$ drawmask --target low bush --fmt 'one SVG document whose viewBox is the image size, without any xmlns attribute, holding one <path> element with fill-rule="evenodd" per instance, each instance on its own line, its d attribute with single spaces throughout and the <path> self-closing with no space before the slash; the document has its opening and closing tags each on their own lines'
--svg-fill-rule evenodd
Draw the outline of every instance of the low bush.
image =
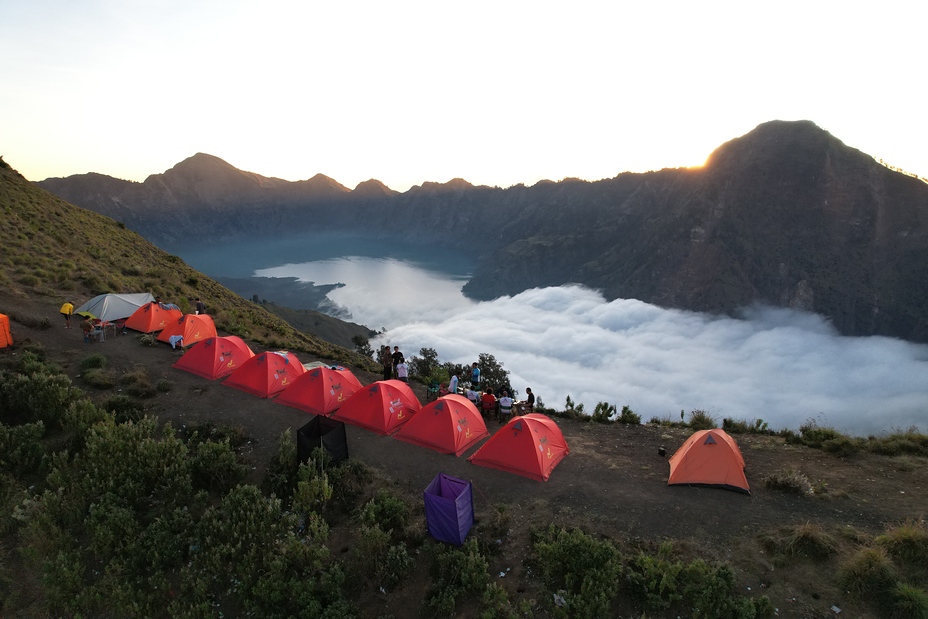
<svg viewBox="0 0 928 619">
<path fill-rule="evenodd" d="M 107 357 L 101 354 L 91 354 L 80 361 L 80 368 L 83 370 L 92 369 L 101 369 L 107 367 L 108 363 Z"/>
<path fill-rule="evenodd" d="M 631 425 L 640 425 L 641 421 L 641 417 L 633 411 L 628 405 L 624 405 L 618 419 L 619 423 Z"/>
<path fill-rule="evenodd" d="M 595 407 L 593 412 L 590 417 L 590 421 L 598 423 L 613 423 L 616 421 L 612 417 L 616 415 L 617 410 L 615 406 L 605 402 L 599 402 Z"/>
<path fill-rule="evenodd" d="M 117 395 L 108 399 L 103 406 L 104 410 L 112 414 L 117 423 L 137 422 L 143 418 L 144 414 L 144 407 L 139 403 L 124 395 Z"/>
<path fill-rule="evenodd" d="M 811 496 L 815 493 L 811 482 L 806 475 L 794 469 L 787 469 L 785 470 L 772 473 L 763 479 L 765 487 L 776 490 L 807 496 Z"/>
<path fill-rule="evenodd" d="M 788 557 L 803 557 L 815 559 L 823 559 L 837 552 L 837 544 L 835 538 L 822 529 L 821 525 L 810 523 L 782 528 L 778 534 L 763 537 L 762 542 L 769 551 Z"/>
<path fill-rule="evenodd" d="M 928 594 L 925 590 L 909 584 L 900 582 L 890 591 L 890 605 L 889 609 L 891 617 L 901 619 L 928 619 Z"/>
<path fill-rule="evenodd" d="M 694 410 L 690 412 L 689 421 L 687 425 L 694 430 L 707 430 L 717 428 L 718 425 L 716 421 L 708 412 L 701 410 Z"/>
<path fill-rule="evenodd" d="M 191 473 L 193 482 L 195 486 L 221 494 L 226 493 L 244 480 L 246 472 L 246 467 L 238 461 L 237 457 L 227 441 L 214 442 L 210 440 L 197 445 L 191 459 Z"/>
<path fill-rule="evenodd" d="M 83 371 L 80 377 L 81 381 L 87 385 L 96 389 L 104 390 L 113 388 L 116 384 L 116 379 L 112 372 L 101 368 L 92 368 Z"/>
<path fill-rule="evenodd" d="M 370 527 L 376 525 L 385 531 L 393 531 L 402 532 L 408 522 L 410 510 L 407 504 L 399 497 L 386 490 L 379 490 L 375 496 L 362 507 L 359 514 L 359 520 Z"/>
<path fill-rule="evenodd" d="M 886 549 L 891 556 L 897 561 L 908 566 L 924 568 L 928 567 L 928 527 L 924 520 L 916 521 L 910 520 L 888 529 L 874 540 L 878 545 Z"/>
<path fill-rule="evenodd" d="M 838 579 L 841 585 L 850 592 L 863 598 L 873 598 L 884 599 L 887 594 L 897 581 L 897 574 L 892 562 L 884 549 L 879 547 L 868 547 L 859 550 L 839 567 L 838 574 Z"/>
<path fill-rule="evenodd" d="M 441 544 L 435 544 L 429 547 L 433 550 L 432 584 L 424 599 L 425 614 L 429 616 L 459 616 L 456 611 L 462 600 L 482 599 L 490 583 L 489 565 L 485 557 L 480 553 L 476 539 L 471 536 L 462 547 L 456 548 Z"/>
<path fill-rule="evenodd" d="M 768 425 L 763 419 L 756 419 L 752 422 L 741 420 L 735 420 L 731 418 L 723 418 L 722 429 L 731 434 L 773 434 Z"/>
</svg>

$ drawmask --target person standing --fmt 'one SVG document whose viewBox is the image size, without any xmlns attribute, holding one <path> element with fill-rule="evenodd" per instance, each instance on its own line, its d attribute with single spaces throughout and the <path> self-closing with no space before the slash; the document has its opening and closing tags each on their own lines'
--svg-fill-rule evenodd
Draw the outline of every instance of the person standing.
<svg viewBox="0 0 928 619">
<path fill-rule="evenodd" d="M 408 369 L 404 357 L 400 356 L 399 361 L 396 367 L 397 380 L 399 380 L 405 383 L 408 383 Z"/>
<path fill-rule="evenodd" d="M 400 361 L 404 357 L 397 346 L 394 346 L 392 356 L 392 361 L 393 377 L 398 378 L 397 370 L 397 366 Z"/>
<path fill-rule="evenodd" d="M 70 330 L 71 326 L 71 317 L 73 313 L 74 309 L 73 303 L 70 301 L 66 301 L 61 307 L 60 312 L 63 316 L 65 321 L 65 328 Z"/>
<path fill-rule="evenodd" d="M 480 370 L 476 361 L 472 364 L 471 377 L 471 384 L 473 389 L 477 390 L 479 386 L 480 376 Z"/>
<path fill-rule="evenodd" d="M 453 374 L 449 382 L 448 392 L 452 394 L 457 394 L 458 385 L 459 381 L 457 374 Z"/>
<path fill-rule="evenodd" d="M 196 315 L 206 314 L 206 308 L 205 303 L 201 301 L 201 300 L 198 296 L 195 300 Z"/>
<path fill-rule="evenodd" d="M 392 378 L 393 370 L 393 364 L 388 344 L 381 347 L 380 355 L 380 359 L 383 369 L 383 380 L 388 380 Z"/>
</svg>

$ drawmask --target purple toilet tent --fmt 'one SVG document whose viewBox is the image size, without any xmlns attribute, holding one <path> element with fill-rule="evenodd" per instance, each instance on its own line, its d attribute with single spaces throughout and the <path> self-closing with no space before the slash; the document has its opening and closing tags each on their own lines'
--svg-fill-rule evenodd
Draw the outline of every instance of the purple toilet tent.
<svg viewBox="0 0 928 619">
<path fill-rule="evenodd" d="M 440 472 L 424 490 L 424 498 L 427 528 L 429 533 L 434 539 L 458 546 L 462 545 L 475 521 L 474 516 L 472 487 L 470 482 L 447 475 Z"/>
</svg>

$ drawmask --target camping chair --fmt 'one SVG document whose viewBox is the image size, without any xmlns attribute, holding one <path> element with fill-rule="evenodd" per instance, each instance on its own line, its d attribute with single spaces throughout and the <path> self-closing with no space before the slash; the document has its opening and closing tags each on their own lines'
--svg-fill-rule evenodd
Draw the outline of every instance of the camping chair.
<svg viewBox="0 0 928 619">
<path fill-rule="evenodd" d="M 127 331 L 125 326 L 127 319 L 118 319 L 113 322 L 114 328 L 114 336 L 117 332 L 121 332 L 121 334 L 126 335 Z"/>
<path fill-rule="evenodd" d="M 427 401 L 438 397 L 440 387 L 439 383 L 433 381 L 431 384 L 426 387 L 426 391 Z"/>
</svg>

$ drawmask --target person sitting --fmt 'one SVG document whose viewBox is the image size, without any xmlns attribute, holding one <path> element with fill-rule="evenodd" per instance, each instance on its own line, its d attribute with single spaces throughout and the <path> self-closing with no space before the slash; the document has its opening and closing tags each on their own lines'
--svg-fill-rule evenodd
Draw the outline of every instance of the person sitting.
<svg viewBox="0 0 928 619">
<path fill-rule="evenodd" d="M 535 397 L 530 387 L 526 387 L 526 392 L 527 396 L 525 400 L 521 400 L 515 404 L 515 414 L 520 415 L 532 413 L 535 401 Z"/>
<path fill-rule="evenodd" d="M 513 405 L 513 401 L 506 390 L 503 390 L 498 401 L 499 405 L 499 424 L 506 423 L 511 418 Z"/>
<path fill-rule="evenodd" d="M 480 394 L 476 391 L 468 387 L 465 391 L 465 396 L 476 408 L 480 409 Z"/>
<path fill-rule="evenodd" d="M 487 389 L 484 393 L 481 399 L 481 412 L 485 418 L 494 417 L 496 416 L 497 402 L 495 397 L 490 389 Z"/>
<path fill-rule="evenodd" d="M 82 330 L 84 337 L 84 341 L 87 343 L 92 343 L 91 334 L 94 328 L 92 323 L 89 318 L 85 318 L 80 325 L 80 329 Z"/>
<path fill-rule="evenodd" d="M 444 383 L 440 383 L 438 386 L 438 397 L 441 397 L 450 393 L 451 393 L 449 389 L 446 387 Z"/>
</svg>

